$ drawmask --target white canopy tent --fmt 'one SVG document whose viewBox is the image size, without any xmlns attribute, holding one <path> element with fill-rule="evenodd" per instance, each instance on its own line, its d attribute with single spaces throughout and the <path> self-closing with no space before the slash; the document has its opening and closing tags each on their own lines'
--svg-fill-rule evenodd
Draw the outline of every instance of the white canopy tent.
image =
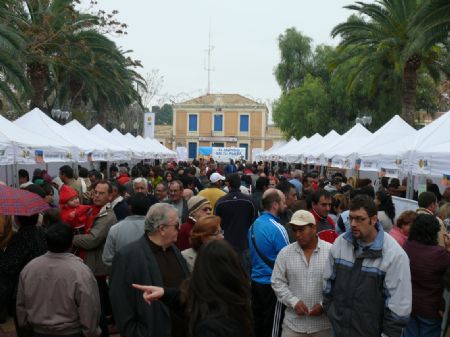
<svg viewBox="0 0 450 337">
<path fill-rule="evenodd" d="M 78 135 L 90 143 L 94 144 L 95 148 L 101 148 L 108 152 L 108 160 L 113 161 L 125 161 L 130 159 L 130 151 L 126 148 L 106 141 L 92 133 L 76 120 L 71 121 L 63 127 Z"/>
<path fill-rule="evenodd" d="M 113 129 L 110 133 L 111 136 L 119 140 L 125 144 L 126 146 L 132 150 L 132 158 L 139 159 L 145 159 L 152 155 L 150 153 L 149 155 L 141 144 L 136 143 L 135 139 L 134 139 L 127 137 L 121 133 L 116 129 Z"/>
<path fill-rule="evenodd" d="M 316 133 L 315 134 L 301 142 L 300 142 L 294 147 L 285 154 L 284 157 L 285 158 L 287 162 L 295 163 L 299 163 L 301 160 L 303 153 L 304 149 L 307 149 L 308 147 L 321 142 L 323 138 L 320 134 Z"/>
<path fill-rule="evenodd" d="M 109 143 L 116 147 L 126 148 L 129 153 L 129 158 L 136 158 L 133 154 L 133 149 L 129 146 L 127 142 L 124 142 L 122 138 L 118 138 L 114 136 L 111 134 L 99 124 L 97 124 L 88 131 L 104 141 Z"/>
<path fill-rule="evenodd" d="M 140 140 L 136 137 L 129 133 L 128 133 L 123 136 L 130 142 L 130 143 L 136 146 L 136 149 L 140 149 L 141 153 L 142 153 L 143 159 L 147 159 L 156 158 L 157 152 L 154 147 L 155 146 L 151 147 L 142 140 Z"/>
<path fill-rule="evenodd" d="M 331 144 L 336 143 L 341 136 L 335 131 L 331 130 L 328 134 L 323 137 L 320 141 L 313 143 L 308 144 L 308 146 L 303 149 L 302 154 L 300 160 L 301 162 L 305 162 L 305 160 L 307 164 L 313 164 L 317 165 L 321 164 L 320 160 L 320 156 L 322 153 L 322 148 L 328 148 Z"/>
<path fill-rule="evenodd" d="M 290 153 L 294 152 L 296 148 L 303 145 L 307 142 L 308 138 L 304 136 L 299 140 L 294 142 L 290 142 L 278 150 L 273 154 L 273 159 L 278 160 L 287 161 L 287 155 Z"/>
<path fill-rule="evenodd" d="M 444 174 L 450 174 L 450 113 L 447 112 L 434 121 L 417 132 L 413 145 L 409 151 L 403 157 L 403 169 L 414 174 L 423 174 L 435 176 L 441 176 Z"/>
<path fill-rule="evenodd" d="M 360 144 L 357 155 L 358 160 L 360 160 L 360 170 L 367 171 L 378 171 L 382 168 L 389 169 L 398 169 L 398 167 L 395 163 L 395 161 L 389 162 L 383 154 L 393 149 L 398 152 L 395 157 L 402 156 L 401 149 L 399 152 L 393 144 L 399 143 L 398 141 L 402 142 L 406 139 L 410 139 L 414 138 L 417 131 L 413 128 L 400 117 L 396 114 L 393 118 L 375 132 L 366 143 Z"/>
<path fill-rule="evenodd" d="M 146 144 L 152 148 L 154 148 L 156 152 L 156 158 L 159 159 L 177 158 L 177 154 L 176 152 L 169 149 L 160 143 L 155 139 L 147 138 L 149 137 L 143 138 L 139 135 L 136 138 L 141 141 L 142 141 Z"/>
<path fill-rule="evenodd" d="M 13 123 L 27 130 L 32 133 L 36 133 L 43 134 L 50 139 L 55 146 L 59 146 L 71 150 L 68 154 L 68 158 L 71 161 L 87 161 L 86 150 L 90 150 L 83 147 L 88 146 L 77 136 L 72 135 L 66 132 L 64 128 L 37 108 L 34 109 L 17 119 Z"/>
<path fill-rule="evenodd" d="M 265 156 L 266 160 L 280 160 L 280 156 L 283 152 L 284 150 L 289 148 L 298 143 L 300 141 L 293 138 L 292 139 L 282 146 L 278 147 L 277 149 L 272 151 L 266 155 Z"/>
<path fill-rule="evenodd" d="M 368 137 L 373 134 L 360 124 L 358 123 L 354 126 L 338 139 L 338 141 L 325 149 L 321 155 L 321 162 L 326 163 L 330 166 L 334 167 L 352 169 L 352 165 L 347 158 L 348 155 L 354 151 L 352 150 L 355 146 L 355 144 L 360 144 L 367 141 Z"/>
<path fill-rule="evenodd" d="M 0 165 L 21 164 L 29 164 L 57 162 L 65 162 L 70 161 L 70 147 L 65 148 L 56 144 L 53 140 L 35 132 L 31 132 L 0 116 Z"/>
<path fill-rule="evenodd" d="M 282 147 L 288 143 L 285 141 L 280 141 L 282 142 L 275 143 L 272 147 L 265 151 L 261 153 L 256 156 L 255 160 L 270 160 L 270 155 L 276 151 L 276 150 L 281 148 Z M 290 141 L 294 140 L 295 139 L 291 139 Z"/>
</svg>

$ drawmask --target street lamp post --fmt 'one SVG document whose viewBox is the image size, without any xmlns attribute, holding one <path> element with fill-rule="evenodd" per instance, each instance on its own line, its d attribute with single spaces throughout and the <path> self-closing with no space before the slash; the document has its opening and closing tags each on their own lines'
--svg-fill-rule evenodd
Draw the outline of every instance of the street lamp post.
<svg viewBox="0 0 450 337">
<path fill-rule="evenodd" d="M 65 124 L 70 117 L 71 116 L 71 112 L 67 110 L 56 109 L 52 109 L 51 111 L 51 115 L 53 119 L 61 124 Z"/>
<path fill-rule="evenodd" d="M 363 125 L 364 126 L 368 126 L 370 125 L 372 121 L 372 117 L 369 115 L 364 115 L 364 116 L 356 118 L 355 122 Z"/>
</svg>

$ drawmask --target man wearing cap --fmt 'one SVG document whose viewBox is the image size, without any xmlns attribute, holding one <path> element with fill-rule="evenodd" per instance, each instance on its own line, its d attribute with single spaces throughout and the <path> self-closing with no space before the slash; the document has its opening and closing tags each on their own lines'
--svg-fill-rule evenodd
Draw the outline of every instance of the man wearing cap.
<svg viewBox="0 0 450 337">
<path fill-rule="evenodd" d="M 289 223 L 292 229 L 296 242 L 292 243 L 281 250 L 276 259 L 272 277 L 272 287 L 279 301 L 283 303 L 286 307 L 285 315 L 282 328 L 282 337 L 300 336 L 321 337 L 330 336 L 330 324 L 322 308 L 323 275 L 328 260 L 331 244 L 320 239 L 317 235 L 315 220 L 314 216 L 309 212 L 304 210 L 300 210 L 294 213 Z"/>
<path fill-rule="evenodd" d="M 220 174 L 216 172 L 211 174 L 210 179 L 210 183 L 209 187 L 202 190 L 198 193 L 198 195 L 204 197 L 209 200 L 210 203 L 213 209 L 214 209 L 217 200 L 227 194 L 222 190 L 221 189 L 222 184 L 223 186 L 223 181 L 225 181 L 225 177 Z"/>
<path fill-rule="evenodd" d="M 256 219 L 248 231 L 248 243 L 250 251 L 251 264 L 252 309 L 254 318 L 255 330 L 255 336 L 263 337 L 278 336 L 279 326 L 279 318 L 281 313 L 282 307 L 281 303 L 277 301 L 276 295 L 271 287 L 271 278 L 275 260 L 278 254 L 285 246 L 289 245 L 288 235 L 285 229 L 279 222 L 279 215 L 286 209 L 285 195 L 280 191 L 276 189 L 270 188 L 263 193 L 262 203 L 264 211 L 259 218 Z"/>
<path fill-rule="evenodd" d="M 197 195 L 192 197 L 188 201 L 189 216 L 186 222 L 181 225 L 178 235 L 176 246 L 182 251 L 186 249 L 191 248 L 189 241 L 190 234 L 192 229 L 197 221 L 204 216 L 211 215 L 212 211 L 211 205 L 209 201 L 205 198 Z"/>
</svg>

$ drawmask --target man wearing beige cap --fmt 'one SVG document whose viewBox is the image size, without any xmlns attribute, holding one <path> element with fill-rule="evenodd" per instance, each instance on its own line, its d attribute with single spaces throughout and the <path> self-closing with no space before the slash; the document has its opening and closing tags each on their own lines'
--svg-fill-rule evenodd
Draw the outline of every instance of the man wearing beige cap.
<svg viewBox="0 0 450 337">
<path fill-rule="evenodd" d="M 210 179 L 210 185 L 209 187 L 202 190 L 198 193 L 198 195 L 204 197 L 210 201 L 213 210 L 218 199 L 226 194 L 221 188 L 222 185 L 225 180 L 225 177 L 216 172 L 215 172 L 211 174 Z"/>
<path fill-rule="evenodd" d="M 323 275 L 328 260 L 331 244 L 320 239 L 317 234 L 315 219 L 312 213 L 304 210 L 300 210 L 294 213 L 288 225 L 292 228 L 296 241 L 282 249 L 276 259 L 271 281 L 273 289 L 279 301 L 283 303 L 286 307 L 282 328 L 282 337 L 330 337 L 330 323 L 322 308 Z"/>
<path fill-rule="evenodd" d="M 195 224 L 199 219 L 212 213 L 212 208 L 210 202 L 204 197 L 198 195 L 189 199 L 188 204 L 189 216 L 186 222 L 182 224 L 179 231 L 177 240 L 176 245 L 181 251 L 190 248 L 189 239 L 191 231 Z"/>
</svg>

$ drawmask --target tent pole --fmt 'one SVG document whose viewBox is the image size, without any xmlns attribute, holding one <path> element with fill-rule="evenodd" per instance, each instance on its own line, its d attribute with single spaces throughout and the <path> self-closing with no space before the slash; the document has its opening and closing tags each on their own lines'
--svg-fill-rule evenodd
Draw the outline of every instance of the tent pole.
<svg viewBox="0 0 450 337">
<path fill-rule="evenodd" d="M 5 181 L 6 185 L 10 186 L 9 185 L 9 177 L 8 172 L 10 168 L 13 165 L 5 165 Z"/>
<path fill-rule="evenodd" d="M 406 197 L 407 199 L 411 199 L 412 201 L 414 194 L 414 178 L 411 172 L 409 172 L 407 176 L 407 182 Z"/>
</svg>

